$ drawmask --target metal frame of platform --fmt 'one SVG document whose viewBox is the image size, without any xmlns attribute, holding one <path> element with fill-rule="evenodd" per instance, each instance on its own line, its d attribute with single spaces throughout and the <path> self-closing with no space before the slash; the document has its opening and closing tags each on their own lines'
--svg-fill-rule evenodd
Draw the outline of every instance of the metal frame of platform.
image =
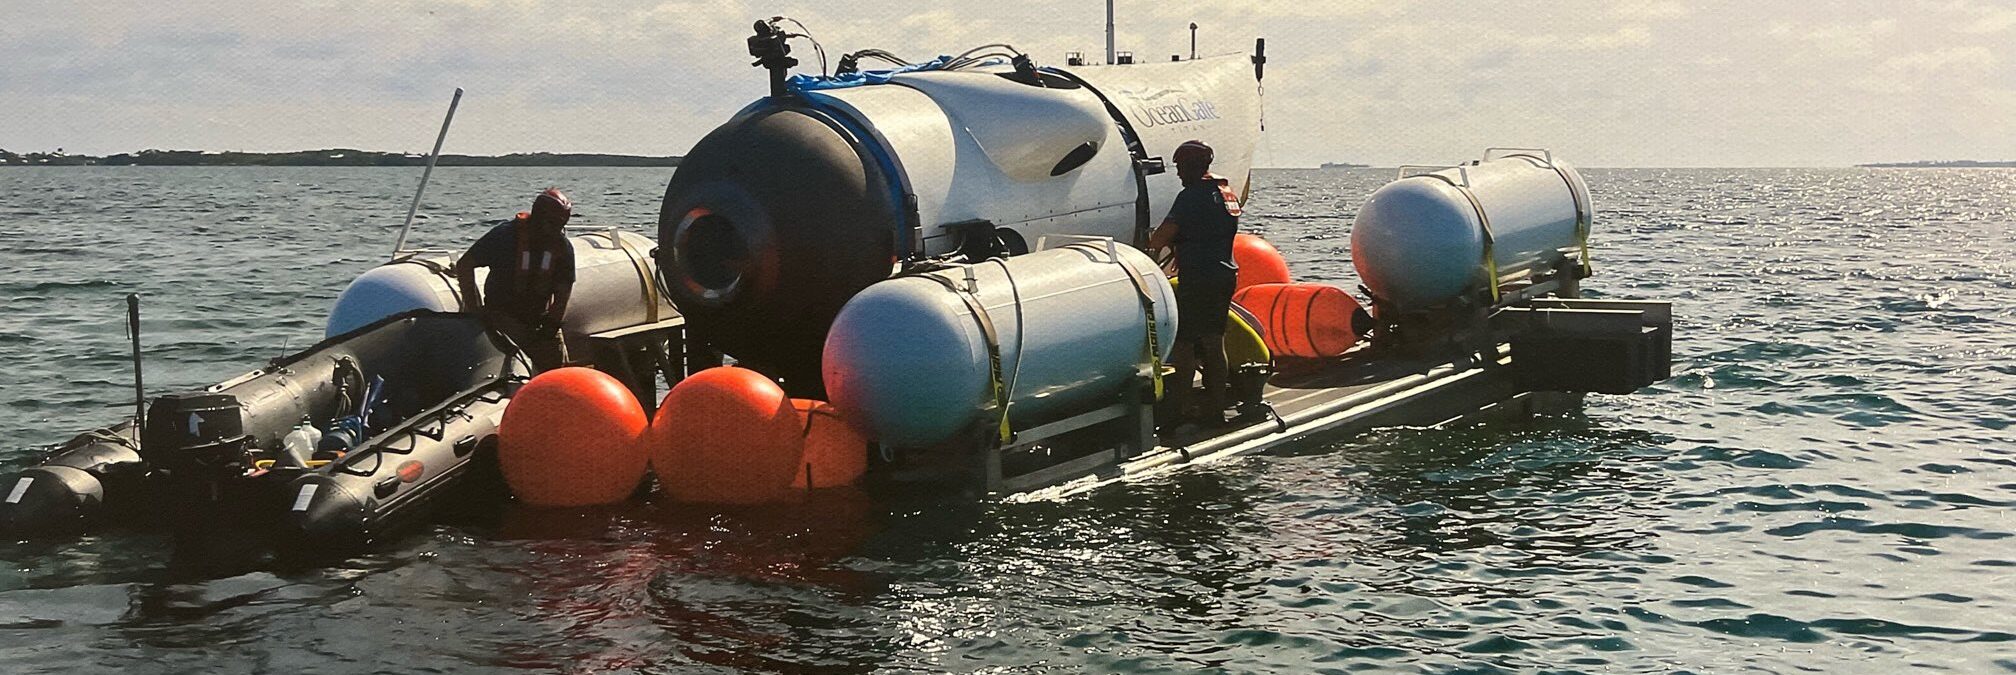
<svg viewBox="0 0 2016 675">
<path fill-rule="evenodd" d="M 1096 465 L 1077 460 L 990 486 L 994 495 L 1015 500 L 1051 499 L 1080 493 L 1120 481 L 1166 474 L 1187 465 L 1207 463 L 1278 448 L 1320 434 L 1329 437 L 1388 425 L 1433 426 L 1472 416 L 1493 406 L 1512 405 L 1527 413 L 1573 406 L 1573 402 L 1519 391 L 1510 371 L 1509 348 L 1501 346 L 1493 360 L 1465 359 L 1415 368 L 1393 363 L 1386 367 L 1339 363 L 1324 373 L 1360 380 L 1353 384 L 1300 388 L 1268 387 L 1267 398 L 1275 413 L 1271 418 L 1182 444 L 1161 444 L 1140 455 Z"/>
<path fill-rule="evenodd" d="M 1271 413 L 1268 419 L 1194 438 L 1176 438 L 1133 454 L 1123 447 L 1093 453 L 1013 476 L 1000 475 L 998 455 L 991 455 L 985 490 L 991 495 L 1012 500 L 1052 499 L 1081 493 L 1116 482 L 1165 474 L 1186 466 L 1279 449 L 1321 436 L 1325 441 L 1383 426 L 1437 427 L 1483 419 L 1519 418 L 1579 409 L 1584 391 L 1608 391 L 1612 386 L 1632 390 L 1670 376 L 1672 315 L 1670 302 L 1533 299 L 1499 314 L 1491 328 L 1502 337 L 1486 350 L 1440 361 L 1417 361 L 1359 353 L 1353 358 L 1326 362 L 1293 364 L 1272 380 L 1263 395 Z M 1535 378 L 1531 362 L 1514 368 L 1515 345 L 1560 340 L 1579 349 L 1590 339 L 1616 353 L 1580 355 L 1591 375 Z M 1553 357 L 1537 349 L 1529 360 Z"/>
<path fill-rule="evenodd" d="M 654 413 L 659 402 L 657 383 L 662 377 L 667 390 L 685 376 L 697 370 L 694 366 L 699 357 L 689 351 L 692 346 L 686 338 L 684 316 L 675 315 L 657 322 L 637 325 L 585 336 L 587 361 L 597 369 L 616 377 L 637 396 L 647 413 Z"/>
<path fill-rule="evenodd" d="M 1481 419 L 1505 419 L 1566 412 L 1578 408 L 1584 392 L 1641 387 L 1668 376 L 1672 316 L 1670 303 L 1549 298 L 1522 300 L 1519 307 L 1502 307 L 1471 332 L 1484 338 L 1482 347 L 1433 358 L 1409 357 L 1405 349 L 1378 351 L 1376 342 L 1337 359 L 1280 361 L 1263 394 L 1267 415 L 1246 415 L 1243 423 L 1210 430 L 1164 430 L 1157 436 L 1155 395 L 1144 370 L 1140 382 L 1103 407 L 1018 430 L 1005 442 L 986 429 L 945 447 L 909 450 L 876 446 L 871 466 L 876 486 L 898 489 L 947 489 L 1011 500 L 1052 499 L 1081 493 L 1120 481 L 1163 475 L 1187 466 L 1291 447 L 1306 441 L 1330 441 L 1379 427 L 1435 427 Z M 720 356 L 685 338 L 682 318 L 595 336 L 603 369 L 649 376 L 625 355 L 646 345 L 669 386 L 685 374 L 720 363 Z M 653 383 L 634 377 L 626 384 L 646 392 Z M 1539 363 L 1546 364 L 1542 378 L 1532 372 Z M 1515 363 L 1523 343 L 1529 351 Z"/>
</svg>

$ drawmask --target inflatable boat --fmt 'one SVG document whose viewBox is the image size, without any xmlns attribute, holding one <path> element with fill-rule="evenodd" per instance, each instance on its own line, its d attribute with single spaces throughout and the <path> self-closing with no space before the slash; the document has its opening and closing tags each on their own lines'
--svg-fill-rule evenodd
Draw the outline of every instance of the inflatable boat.
<svg viewBox="0 0 2016 675">
<path fill-rule="evenodd" d="M 472 474 L 494 471 L 496 429 L 513 394 L 533 373 L 527 358 L 462 299 L 453 276 L 455 257 L 448 252 L 404 251 L 353 280 L 333 304 L 324 341 L 202 390 L 156 396 L 126 420 L 76 436 L 6 483 L 0 506 L 0 534 L 17 537 L 56 537 L 106 525 L 193 529 L 254 529 L 277 535 L 291 547 L 345 549 L 369 543 L 430 513 L 441 497 Z M 658 290 L 649 238 L 605 228 L 571 228 L 577 263 L 575 290 L 563 331 L 581 359 L 613 373 L 648 400 L 659 374 L 684 367 L 673 354 L 681 318 Z"/>
<path fill-rule="evenodd" d="M 472 315 L 415 310 L 379 320 L 257 369 L 197 391 L 155 397 L 142 417 L 79 436 L 15 478 L 0 509 L 0 525 L 15 533 L 44 535 L 78 531 L 109 516 L 177 528 L 198 526 L 222 516 L 276 526 L 310 540 L 343 543 L 368 540 L 416 514 L 468 469 L 494 431 L 514 386 L 529 377 L 530 367 L 515 348 Z"/>
</svg>

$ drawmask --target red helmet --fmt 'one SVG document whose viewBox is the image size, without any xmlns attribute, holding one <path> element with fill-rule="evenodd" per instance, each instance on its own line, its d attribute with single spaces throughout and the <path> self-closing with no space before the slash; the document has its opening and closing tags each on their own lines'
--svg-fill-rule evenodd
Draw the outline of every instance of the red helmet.
<svg viewBox="0 0 2016 675">
<path fill-rule="evenodd" d="M 1172 154 L 1171 158 L 1177 165 L 1187 165 L 1195 163 L 1208 164 L 1214 160 L 1214 151 L 1209 145 L 1200 140 L 1190 140 L 1181 144 Z"/>
<path fill-rule="evenodd" d="M 538 221 L 549 221 L 564 225 L 571 217 L 572 207 L 571 200 L 563 193 L 556 188 L 548 188 L 540 193 L 534 200 L 530 213 L 530 219 Z"/>
</svg>

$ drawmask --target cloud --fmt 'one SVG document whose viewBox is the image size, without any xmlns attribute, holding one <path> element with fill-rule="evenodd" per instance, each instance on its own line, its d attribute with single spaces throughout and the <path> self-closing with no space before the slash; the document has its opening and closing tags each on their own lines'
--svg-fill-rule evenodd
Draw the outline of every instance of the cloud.
<svg viewBox="0 0 2016 675">
<path fill-rule="evenodd" d="M 2016 7 L 2001 5 L 1978 6 L 1971 3 L 1960 3 L 1952 6 L 1951 10 L 1968 16 L 1957 29 L 1961 33 L 1981 35 L 1989 35 L 2010 32 L 2016 28 Z"/>
<path fill-rule="evenodd" d="M 1993 53 L 1985 47 L 1974 46 L 1970 47 L 1956 47 L 1917 52 L 1887 58 L 1883 62 L 1884 67 L 1898 77 L 1923 77 L 1936 74 L 1954 72 L 1988 72 L 1995 61 Z"/>
<path fill-rule="evenodd" d="M 1671 1 L 1508 3 L 1396 3 L 1365 0 L 1121 1 L 1119 46 L 1152 61 L 1188 51 L 1189 23 L 1199 23 L 1199 51 L 1208 54 L 1249 51 L 1256 36 L 1269 38 L 1268 136 L 1260 161 L 1271 164 L 1443 162 L 1464 159 L 1493 144 L 1547 145 L 1585 165 L 1802 165 L 1929 157 L 2016 157 L 2007 100 L 2016 95 L 2016 7 L 1968 1 L 1695 4 Z M 337 145 L 384 149 L 424 149 L 452 86 L 470 91 L 448 147 L 461 153 L 548 150 L 678 153 L 765 89 L 742 43 L 753 18 L 778 14 L 798 17 L 836 56 L 873 45 L 919 59 L 1004 40 L 1054 64 L 1068 51 L 1103 52 L 1101 3 L 910 2 L 513 0 L 299 2 L 64 3 L 32 1 L 0 25 L 0 90 L 11 110 L 0 118 L 0 148 L 115 152 L 147 147 L 268 150 Z M 816 67 L 810 48 L 800 46 L 801 70 Z"/>
<path fill-rule="evenodd" d="M 1687 4 L 1670 0 L 1627 0 L 1612 4 L 1610 9 L 1613 14 L 1626 20 L 1665 20 L 1686 17 L 1696 13 Z"/>
</svg>

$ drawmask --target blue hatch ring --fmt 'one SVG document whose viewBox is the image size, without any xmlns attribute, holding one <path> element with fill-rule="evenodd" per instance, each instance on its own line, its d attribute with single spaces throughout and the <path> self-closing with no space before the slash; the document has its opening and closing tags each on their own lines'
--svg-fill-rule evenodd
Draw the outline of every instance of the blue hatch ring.
<svg viewBox="0 0 2016 675">
<path fill-rule="evenodd" d="M 814 93 L 807 92 L 795 97 L 820 119 L 841 132 L 847 142 L 859 152 L 868 156 L 881 173 L 889 191 L 890 204 L 896 218 L 895 238 L 898 250 L 892 252 L 901 260 L 912 260 L 922 256 L 922 227 L 917 198 L 910 188 L 910 182 L 901 164 L 878 135 L 842 110 L 816 100 Z"/>
</svg>

